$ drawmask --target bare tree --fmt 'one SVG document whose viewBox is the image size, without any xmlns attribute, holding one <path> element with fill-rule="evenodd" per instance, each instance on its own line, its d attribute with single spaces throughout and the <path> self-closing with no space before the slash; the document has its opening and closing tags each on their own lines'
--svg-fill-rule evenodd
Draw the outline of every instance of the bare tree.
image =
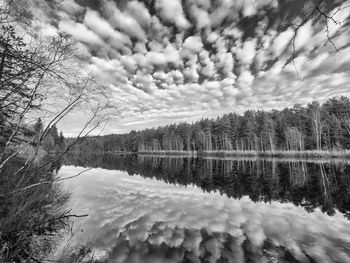
<svg viewBox="0 0 350 263">
<path fill-rule="evenodd" d="M 11 7 L 21 1 L 6 1 L 7 5 L 0 6 L 0 182 L 1 224 L 10 230 L 1 228 L 0 249 L 0 260 L 7 259 L 15 261 L 19 258 L 40 262 L 31 252 L 30 243 L 37 242 L 41 246 L 46 246 L 45 241 L 58 234 L 61 227 L 66 227 L 68 219 L 77 215 L 71 215 L 68 210 L 50 211 L 45 210 L 51 203 L 45 203 L 45 197 L 56 195 L 54 185 L 58 185 L 62 181 L 70 179 L 80 175 L 80 173 L 69 177 L 62 178 L 55 175 L 52 168 L 57 161 L 73 147 L 75 143 L 101 128 L 111 118 L 117 114 L 115 107 L 108 102 L 108 97 L 102 89 L 97 86 L 92 76 L 81 72 L 81 68 L 77 65 L 81 56 L 74 42 L 68 36 L 61 34 L 54 37 L 35 37 L 28 35 L 25 40 L 16 33 L 16 23 L 20 23 L 26 18 L 21 11 L 16 14 Z M 85 122 L 83 122 L 75 140 L 72 141 L 56 155 L 39 155 L 43 150 L 43 143 L 53 128 L 68 115 L 79 111 L 84 113 Z M 45 125 L 36 136 L 30 121 L 39 115 L 44 117 Z M 32 215 L 36 217 L 28 223 L 18 221 L 26 211 L 31 213 L 34 208 L 39 212 Z M 39 216 L 41 212 L 48 212 L 50 218 Z M 26 231 L 18 232 L 19 226 L 26 227 Z M 31 154 L 27 154 L 28 148 Z"/>
<path fill-rule="evenodd" d="M 34 156 L 39 152 L 40 145 L 53 127 L 71 112 L 79 108 L 85 110 L 93 105 L 93 109 L 91 115 L 92 119 L 87 118 L 86 122 L 95 129 L 108 118 L 102 116 L 106 109 L 111 113 L 112 106 L 107 103 L 107 97 L 101 89 L 95 85 L 92 77 L 88 75 L 82 76 L 77 65 L 80 55 L 74 42 L 66 35 L 61 34 L 55 37 L 35 39 L 30 43 L 26 43 L 23 39 L 17 35 L 11 19 L 19 19 L 11 14 L 9 6 L 15 4 L 10 0 L 9 5 L 1 9 L 1 13 L 0 46 L 0 129 L 2 135 L 0 141 L 0 172 L 4 164 L 29 144 L 35 149 Z M 25 134 L 28 130 L 28 119 L 34 111 L 46 112 L 47 125 L 36 141 L 27 142 Z M 91 127 L 87 127 L 82 124 L 84 132 Z M 17 149 L 13 151 L 15 145 Z"/>
<path fill-rule="evenodd" d="M 315 141 L 316 147 L 317 150 L 321 150 L 322 144 L 322 134 L 323 126 L 321 112 L 321 108 L 318 102 L 313 102 L 309 104 L 309 111 L 310 111 L 309 115 L 312 126 L 312 130 Z"/>
<path fill-rule="evenodd" d="M 286 48 L 292 48 L 292 52 L 291 56 L 287 60 L 284 66 L 292 62 L 298 75 L 298 70 L 295 64 L 295 59 L 298 55 L 296 47 L 296 40 L 303 26 L 304 26 L 309 22 L 313 21 L 314 23 L 317 22 L 324 25 L 325 37 L 325 41 L 328 41 L 332 46 L 336 52 L 340 52 L 340 51 L 334 42 L 330 30 L 330 24 L 341 26 L 344 22 L 337 19 L 336 17 L 339 12 L 346 8 L 350 8 L 350 6 L 342 6 L 341 1 L 327 0 L 321 0 L 315 1 L 303 0 L 302 5 L 300 12 L 300 17 L 301 21 L 297 24 L 292 27 L 294 32 L 289 44 Z"/>
<path fill-rule="evenodd" d="M 297 127 L 288 127 L 285 132 L 286 138 L 287 150 L 290 151 L 303 151 L 304 149 L 304 139 L 302 134 L 298 129 Z"/>
</svg>

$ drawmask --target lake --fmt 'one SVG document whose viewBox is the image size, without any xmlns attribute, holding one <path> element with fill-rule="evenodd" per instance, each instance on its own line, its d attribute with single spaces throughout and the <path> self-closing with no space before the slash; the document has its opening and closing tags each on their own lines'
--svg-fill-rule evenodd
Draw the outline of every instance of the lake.
<svg viewBox="0 0 350 263">
<path fill-rule="evenodd" d="M 89 215 L 75 220 L 70 244 L 88 243 L 93 249 L 96 262 L 295 262 L 350 262 L 350 163 L 345 160 L 306 160 L 245 158 L 223 159 L 210 158 L 206 159 L 137 155 L 81 155 L 70 156 L 58 172 L 62 176 L 71 176 L 83 171 L 88 167 L 93 168 L 73 179 L 65 181 L 65 187 L 72 192 L 71 203 L 72 213 Z"/>
</svg>

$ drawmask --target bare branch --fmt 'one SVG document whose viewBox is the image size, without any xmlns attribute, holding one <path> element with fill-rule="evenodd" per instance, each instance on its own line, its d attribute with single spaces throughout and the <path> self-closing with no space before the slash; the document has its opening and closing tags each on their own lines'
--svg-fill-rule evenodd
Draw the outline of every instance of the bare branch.
<svg viewBox="0 0 350 263">
<path fill-rule="evenodd" d="M 307 15 L 303 14 L 303 18 L 300 24 L 297 25 L 294 29 L 294 33 L 290 41 L 288 46 L 292 46 L 292 53 L 291 58 L 287 60 L 287 61 L 283 67 L 284 67 L 292 61 L 296 72 L 297 76 L 299 76 L 298 70 L 295 63 L 295 59 L 297 56 L 296 44 L 295 42 L 297 37 L 300 30 L 304 25 L 310 21 L 317 15 L 318 15 L 317 19 L 323 18 L 325 26 L 326 39 L 332 46 L 336 52 L 341 52 L 336 46 L 330 34 L 329 27 L 329 21 L 337 25 L 341 26 L 341 21 L 335 20 L 335 15 L 345 8 L 350 7 L 350 6 L 339 7 L 333 14 L 328 14 L 328 11 L 322 10 L 322 4 L 327 2 L 324 0 L 320 0 L 316 2 L 315 1 L 315 5 Z M 302 7 L 304 9 L 304 2 Z"/>
<path fill-rule="evenodd" d="M 75 175 L 53 180 L 48 181 L 44 181 L 33 184 L 30 185 L 7 193 L 3 194 L 0 195 L 0 198 L 11 195 L 19 193 L 33 188 L 39 186 L 47 184 L 51 184 L 56 183 L 70 179 L 71 179 L 75 178 L 88 171 L 92 169 L 93 168 L 89 168 L 82 171 Z"/>
</svg>

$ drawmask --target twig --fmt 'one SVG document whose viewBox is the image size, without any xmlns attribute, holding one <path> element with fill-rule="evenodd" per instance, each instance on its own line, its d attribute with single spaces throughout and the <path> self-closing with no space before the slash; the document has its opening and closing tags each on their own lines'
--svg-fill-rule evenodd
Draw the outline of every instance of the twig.
<svg viewBox="0 0 350 263">
<path fill-rule="evenodd" d="M 3 197 L 19 193 L 27 190 L 41 185 L 57 183 L 62 181 L 75 178 L 88 171 L 92 169 L 93 168 L 89 168 L 82 171 L 75 175 L 58 179 L 48 181 L 44 181 L 27 186 L 23 188 L 18 189 L 11 192 L 5 193 L 7 194 L 2 194 L 1 193 L 0 198 Z"/>
</svg>

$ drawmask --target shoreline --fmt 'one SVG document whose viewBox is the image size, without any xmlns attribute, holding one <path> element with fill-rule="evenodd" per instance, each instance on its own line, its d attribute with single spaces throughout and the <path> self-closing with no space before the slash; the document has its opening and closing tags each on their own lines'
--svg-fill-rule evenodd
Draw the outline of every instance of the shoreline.
<svg viewBox="0 0 350 263">
<path fill-rule="evenodd" d="M 143 151 L 135 152 L 135 154 L 146 155 L 182 156 L 201 157 L 201 156 L 206 157 L 246 157 L 268 157 L 291 158 L 289 157 L 298 158 L 316 158 L 320 159 L 327 158 L 325 159 L 338 158 L 350 158 L 350 150 L 336 151 L 322 151 L 318 150 L 302 151 L 266 151 L 262 152 L 254 151 L 230 151 L 226 150 L 208 151 L 203 151 L 199 153 L 196 151 L 169 151 L 163 150 L 161 151 Z"/>
<path fill-rule="evenodd" d="M 234 150 L 230 151 L 226 150 L 208 151 L 196 152 L 198 151 L 185 151 L 163 150 L 158 151 L 140 151 L 136 152 L 124 151 L 103 151 L 93 152 L 96 154 L 128 154 L 149 155 L 158 156 L 181 157 L 190 157 L 197 158 L 195 157 L 216 158 L 244 157 L 259 158 L 276 158 L 311 159 L 350 159 L 350 150 L 334 151 L 319 151 L 315 150 L 303 151 L 267 151 L 263 152 L 253 151 L 236 151 Z M 81 153 L 73 151 L 72 154 Z"/>
</svg>

